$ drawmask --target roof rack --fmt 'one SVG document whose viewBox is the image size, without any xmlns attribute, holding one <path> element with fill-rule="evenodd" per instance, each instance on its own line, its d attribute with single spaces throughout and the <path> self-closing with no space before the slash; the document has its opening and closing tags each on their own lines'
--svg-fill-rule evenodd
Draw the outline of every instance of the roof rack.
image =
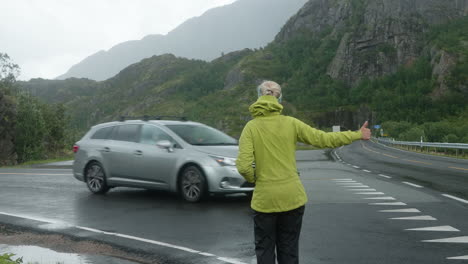
<svg viewBox="0 0 468 264">
<path fill-rule="evenodd" d="M 119 121 L 122 122 L 129 119 L 139 119 L 145 121 L 154 120 L 173 119 L 177 119 L 183 121 L 188 121 L 188 119 L 184 116 L 153 116 L 146 115 L 137 117 L 133 116 L 121 116 L 119 117 Z"/>
</svg>

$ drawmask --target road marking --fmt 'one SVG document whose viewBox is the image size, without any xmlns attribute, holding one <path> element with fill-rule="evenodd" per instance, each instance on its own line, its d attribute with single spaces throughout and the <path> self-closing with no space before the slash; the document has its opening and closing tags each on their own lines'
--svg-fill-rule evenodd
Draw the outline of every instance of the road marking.
<svg viewBox="0 0 468 264">
<path fill-rule="evenodd" d="M 378 176 L 379 176 L 390 179 L 391 178 L 393 177 L 382 174 L 378 174 Z"/>
<path fill-rule="evenodd" d="M 209 253 L 203 252 L 189 248 L 159 241 L 142 238 L 128 235 L 117 233 L 104 231 L 92 228 L 80 226 L 74 226 L 70 224 L 63 222 L 51 219 L 46 219 L 35 217 L 26 216 L 17 214 L 12 214 L 4 212 L 0 212 L 0 215 L 12 216 L 14 217 L 43 222 L 51 224 L 60 224 L 67 227 L 72 227 L 90 232 L 113 236 L 130 239 L 131 240 L 135 240 L 147 243 L 175 249 L 195 254 L 197 254 L 209 257 L 215 257 L 219 260 L 229 263 L 236 264 L 248 264 L 238 260 L 230 258 L 225 258 L 214 255 Z"/>
<path fill-rule="evenodd" d="M 453 257 L 449 257 L 446 259 L 450 259 L 463 260 L 468 260 L 468 255 L 464 256 Z"/>
<path fill-rule="evenodd" d="M 437 220 L 437 219 L 431 216 L 427 215 L 422 215 L 424 216 L 419 216 L 403 217 L 391 218 L 389 219 L 396 220 L 418 220 L 429 221 L 433 221 Z"/>
<path fill-rule="evenodd" d="M 440 239 L 428 240 L 423 240 L 422 242 L 440 243 L 468 243 L 468 236 L 459 236 L 461 237 L 456 237 Z"/>
<path fill-rule="evenodd" d="M 47 173 L 0 173 L 0 175 L 33 175 L 50 176 L 73 176 L 73 174 L 63 174 Z"/>
<path fill-rule="evenodd" d="M 371 173 L 371 171 L 363 169 L 362 171 L 369 173 Z"/>
<path fill-rule="evenodd" d="M 376 191 L 376 189 L 372 189 L 366 188 L 368 189 L 348 189 L 351 191 L 361 191 L 359 192 L 363 191 L 361 192 L 367 191 L 371 192 Z"/>
<path fill-rule="evenodd" d="M 408 182 L 402 182 L 402 183 L 418 188 L 424 188 L 422 186 Z"/>
<path fill-rule="evenodd" d="M 364 185 L 351 185 L 349 186 L 342 186 L 340 187 L 355 188 L 367 188 L 370 186 Z"/>
<path fill-rule="evenodd" d="M 220 257 L 217 258 L 217 259 L 228 263 L 237 264 L 247 264 L 245 263 L 235 259 Z"/>
<path fill-rule="evenodd" d="M 368 148 L 364 145 L 361 143 L 362 147 L 369 151 L 379 154 L 381 153 L 376 151 L 375 151 Z"/>
<path fill-rule="evenodd" d="M 357 194 L 372 195 L 384 195 L 384 193 L 382 192 L 357 192 L 359 193 L 355 193 Z"/>
<path fill-rule="evenodd" d="M 397 206 L 405 206 L 408 204 L 401 202 L 385 202 L 381 203 L 371 203 L 368 205 L 382 205 Z"/>
<path fill-rule="evenodd" d="M 463 203 L 464 203 L 468 204 L 468 201 L 461 198 L 456 197 L 451 195 L 446 194 L 442 194 L 443 196 L 459 201 Z"/>
<path fill-rule="evenodd" d="M 44 218 L 27 216 L 18 214 L 12 214 L 4 212 L 0 212 L 0 214 L 9 216 L 13 216 L 14 217 L 27 219 L 36 221 L 43 222 L 51 224 L 60 224 L 67 225 L 65 222 L 58 221 L 53 219 L 48 219 Z M 70 226 L 72 226 L 73 225 L 68 225 Z"/>
<path fill-rule="evenodd" d="M 449 226 L 435 226 L 437 227 L 432 227 L 416 228 L 406 229 L 404 230 L 411 231 L 428 231 L 445 232 L 457 232 L 461 231 L 453 227 Z"/>
<path fill-rule="evenodd" d="M 448 167 L 448 168 L 460 170 L 468 171 L 468 169 L 464 168 L 456 167 Z"/>
<path fill-rule="evenodd" d="M 362 183 L 354 182 L 338 182 L 335 184 L 340 185 L 344 185 L 351 186 L 362 185 Z"/>
<path fill-rule="evenodd" d="M 363 199 L 378 200 L 396 200 L 396 199 L 392 197 L 388 197 L 388 196 L 386 197 L 377 197 L 363 198 Z"/>
<path fill-rule="evenodd" d="M 331 179 L 334 181 L 351 181 L 354 179 L 346 178 L 343 178 L 339 179 Z"/>
<path fill-rule="evenodd" d="M 353 165 L 352 167 L 356 168 L 357 169 L 361 168 L 360 167 Z"/>
<path fill-rule="evenodd" d="M 414 208 L 410 208 L 406 209 L 399 209 L 385 210 L 381 210 L 378 212 L 393 213 L 419 213 L 420 211 L 418 209 Z"/>
<path fill-rule="evenodd" d="M 385 156 L 397 159 L 398 159 L 400 158 L 390 155 L 386 154 L 382 154 Z"/>
<path fill-rule="evenodd" d="M 432 163 L 430 163 L 419 161 L 414 160 L 404 159 L 405 161 L 409 161 L 415 163 L 425 164 L 428 165 L 432 165 Z"/>
</svg>

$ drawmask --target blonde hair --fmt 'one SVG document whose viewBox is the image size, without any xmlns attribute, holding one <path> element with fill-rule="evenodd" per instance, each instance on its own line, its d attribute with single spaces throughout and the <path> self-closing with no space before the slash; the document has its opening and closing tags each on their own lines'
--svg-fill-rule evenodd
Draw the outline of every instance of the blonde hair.
<svg viewBox="0 0 468 264">
<path fill-rule="evenodd" d="M 275 89 L 279 91 L 279 95 L 275 97 L 277 97 L 279 102 L 281 102 L 282 98 L 282 93 L 281 86 L 277 83 L 273 81 L 270 81 L 266 80 L 268 81 L 263 81 L 257 88 L 258 95 L 259 97 L 263 95 L 268 95 L 268 92 L 271 92 L 271 89 Z"/>
</svg>

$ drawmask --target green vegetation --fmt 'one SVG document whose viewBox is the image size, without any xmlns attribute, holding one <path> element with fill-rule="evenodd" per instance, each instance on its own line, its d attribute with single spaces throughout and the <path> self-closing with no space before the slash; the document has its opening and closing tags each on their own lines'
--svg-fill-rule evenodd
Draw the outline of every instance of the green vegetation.
<svg viewBox="0 0 468 264">
<path fill-rule="evenodd" d="M 0 264 L 19 264 L 23 263 L 23 262 L 22 258 L 13 259 L 13 257 L 16 255 L 14 254 L 6 253 L 2 255 L 0 255 Z"/>
<path fill-rule="evenodd" d="M 2 70 L 0 77 L 0 104 L 1 126 L 0 133 L 2 140 L 1 145 L 12 146 L 0 149 L 0 165 L 10 165 L 27 161 L 47 158 L 52 157 L 61 156 L 65 148 L 70 145 L 71 138 L 67 132 L 67 129 L 69 121 L 65 115 L 66 110 L 63 104 L 46 104 L 42 102 L 37 98 L 25 92 L 19 91 L 16 86 L 16 77 L 19 72 L 19 66 L 10 62 L 9 56 L 0 52 L 0 66 Z"/>
</svg>

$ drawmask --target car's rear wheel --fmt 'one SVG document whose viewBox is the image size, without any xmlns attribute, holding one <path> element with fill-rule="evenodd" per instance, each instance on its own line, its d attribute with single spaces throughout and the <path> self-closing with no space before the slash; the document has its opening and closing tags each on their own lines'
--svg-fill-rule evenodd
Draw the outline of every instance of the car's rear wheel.
<svg viewBox="0 0 468 264">
<path fill-rule="evenodd" d="M 101 164 L 97 162 L 92 162 L 87 166 L 86 171 L 86 180 L 87 186 L 92 193 L 99 194 L 103 194 L 107 192 L 110 188 L 107 185 L 106 180 L 106 176 L 103 168 Z"/>
<path fill-rule="evenodd" d="M 197 167 L 192 165 L 187 167 L 182 171 L 179 182 L 179 190 L 182 197 L 185 201 L 191 202 L 195 203 L 201 201 L 205 196 L 207 192 L 207 188 L 206 179 L 202 171 Z"/>
</svg>

